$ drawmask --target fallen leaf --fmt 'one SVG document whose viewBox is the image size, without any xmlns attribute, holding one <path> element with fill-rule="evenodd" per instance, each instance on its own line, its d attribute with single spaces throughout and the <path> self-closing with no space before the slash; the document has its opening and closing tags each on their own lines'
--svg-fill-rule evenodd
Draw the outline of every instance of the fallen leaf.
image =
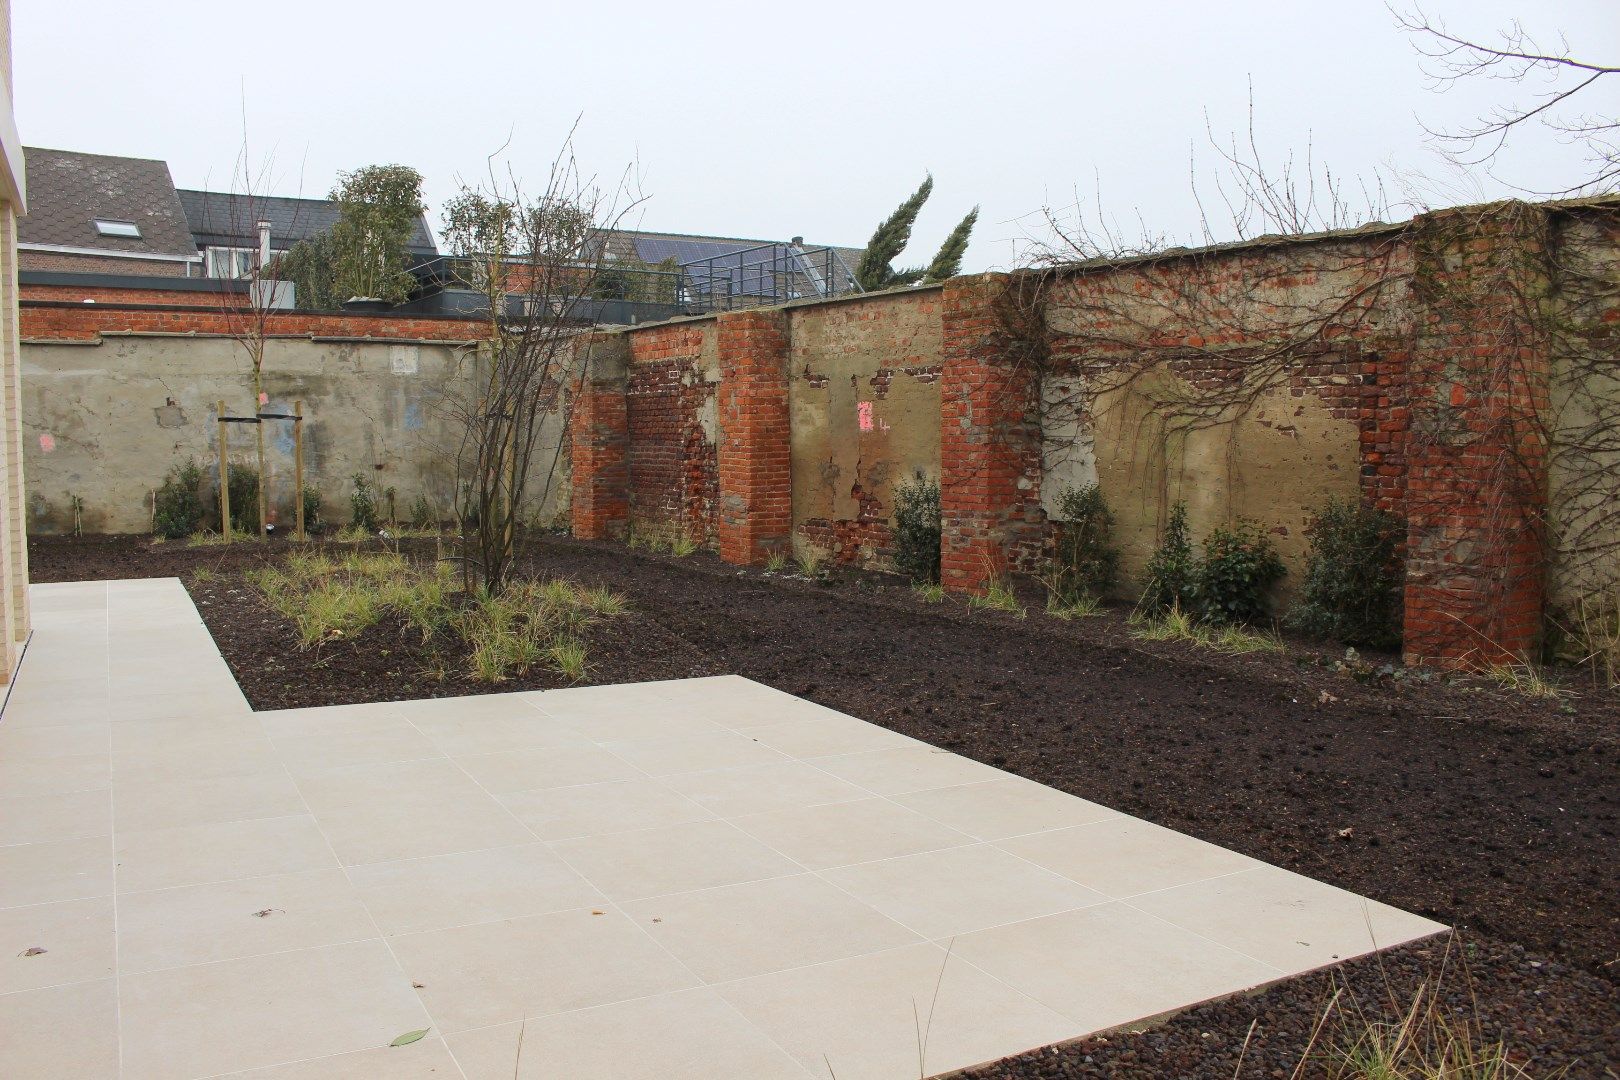
<svg viewBox="0 0 1620 1080">
<path fill-rule="evenodd" d="M 267 908 L 252 913 L 253 917 L 262 918 L 266 917 L 280 910 Z"/>
<path fill-rule="evenodd" d="M 28 957 L 40 955 L 47 952 L 46 948 L 37 947 L 31 947 L 18 955 L 21 957 Z"/>
<path fill-rule="evenodd" d="M 593 910 L 592 914 L 596 916 L 600 916 L 605 915 L 605 911 L 601 910 Z"/>
<path fill-rule="evenodd" d="M 1319 700 L 1321 704 L 1327 704 L 1339 701 L 1339 698 L 1324 690 L 1320 692 Z"/>
<path fill-rule="evenodd" d="M 1337 836 L 1340 838 L 1350 838 L 1353 834 L 1353 827 L 1346 827 L 1337 831 Z"/>
<path fill-rule="evenodd" d="M 424 984 L 413 982 L 411 987 L 418 989 L 424 988 Z"/>
<path fill-rule="evenodd" d="M 421 1029 L 405 1033 L 397 1037 L 390 1045 L 392 1047 L 399 1047 L 411 1044 L 423 1038 L 427 1033 L 428 1029 Z"/>
</svg>

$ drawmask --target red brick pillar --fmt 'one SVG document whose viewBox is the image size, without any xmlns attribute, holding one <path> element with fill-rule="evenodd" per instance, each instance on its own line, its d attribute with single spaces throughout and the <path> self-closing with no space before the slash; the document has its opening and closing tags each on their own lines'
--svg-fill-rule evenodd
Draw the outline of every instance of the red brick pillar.
<svg viewBox="0 0 1620 1080">
<path fill-rule="evenodd" d="M 717 329 L 720 377 L 717 393 L 719 432 L 717 455 L 719 482 L 718 543 L 720 558 L 736 565 L 762 564 L 773 549 L 790 544 L 792 530 L 788 390 L 788 331 L 785 311 L 765 309 L 719 315 Z"/>
<path fill-rule="evenodd" d="M 1540 641 L 1545 580 L 1544 518 L 1548 485 L 1548 450 L 1543 421 L 1547 413 L 1551 357 L 1544 325 L 1536 311 L 1549 282 L 1546 213 L 1521 202 L 1424 214 L 1413 222 L 1416 337 L 1410 377 L 1411 429 L 1408 439 L 1408 558 L 1405 594 L 1404 647 L 1407 660 L 1451 667 L 1478 667 L 1536 658 Z"/>
<path fill-rule="evenodd" d="M 996 305 L 1009 283 L 1003 273 L 953 279 L 944 286 L 942 310 L 941 446 L 942 582 L 949 589 L 982 594 L 989 577 L 1033 568 L 1041 545 L 1039 382 L 1034 366 L 1021 360 L 1015 343 L 1004 330 Z"/>
<path fill-rule="evenodd" d="M 576 340 L 575 359 L 582 373 L 570 420 L 571 454 L 571 527 L 573 536 L 586 539 L 623 538 L 628 526 L 628 439 L 626 389 L 628 365 L 628 343 L 623 334 L 593 332 Z"/>
</svg>

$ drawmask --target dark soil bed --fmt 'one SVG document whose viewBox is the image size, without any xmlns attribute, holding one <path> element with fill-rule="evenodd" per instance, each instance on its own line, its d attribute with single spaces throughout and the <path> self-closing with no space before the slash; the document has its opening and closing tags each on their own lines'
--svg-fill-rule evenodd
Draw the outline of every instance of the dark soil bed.
<svg viewBox="0 0 1620 1080">
<path fill-rule="evenodd" d="M 1590 689 L 1557 701 L 1537 701 L 1465 681 L 1377 678 L 1381 658 L 1357 667 L 1366 683 L 1302 646 L 1282 655 L 1228 657 L 1183 645 L 1151 646 L 1129 639 L 1119 613 L 1070 623 L 922 603 L 892 578 L 851 574 L 829 585 L 731 568 L 706 555 L 681 560 L 626 552 L 619 547 L 548 538 L 531 545 L 533 569 L 612 587 L 629 597 L 632 613 L 591 627 L 588 638 L 594 683 L 738 673 L 1149 820 L 1457 926 L 1469 976 L 1460 976 L 1455 946 L 1444 990 L 1540 1075 L 1620 1076 L 1620 859 L 1620 708 L 1611 694 Z M 283 545 L 191 549 L 125 537 L 31 541 L 34 581 L 179 575 L 185 581 L 249 699 L 260 709 L 560 686 L 561 678 L 545 671 L 493 686 L 442 673 L 400 626 L 383 623 L 350 640 L 299 652 L 289 626 L 242 583 L 241 570 L 284 551 Z M 1247 1076 L 1290 1076 L 1332 988 L 1346 982 L 1371 1016 L 1394 1018 L 1391 1002 L 1437 976 L 1445 943 L 1423 943 L 1244 997 L 1191 1010 L 1157 1026 L 1041 1051 L 972 1071 L 974 1078 L 1232 1076 Z"/>
</svg>

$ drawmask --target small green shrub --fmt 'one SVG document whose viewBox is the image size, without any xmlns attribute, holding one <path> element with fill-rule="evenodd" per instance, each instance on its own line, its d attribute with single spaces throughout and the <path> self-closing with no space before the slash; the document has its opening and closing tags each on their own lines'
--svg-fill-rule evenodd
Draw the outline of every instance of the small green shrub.
<svg viewBox="0 0 1620 1080">
<path fill-rule="evenodd" d="M 370 534 L 376 533 L 379 528 L 377 497 L 374 485 L 359 472 L 352 476 L 353 489 L 350 496 L 351 518 L 351 526 Z"/>
<path fill-rule="evenodd" d="M 1402 575 L 1397 549 L 1404 532 L 1400 520 L 1392 514 L 1348 500 L 1330 499 L 1318 512 L 1308 531 L 1310 546 L 1302 596 L 1287 618 L 1290 625 L 1308 634 L 1334 639 L 1345 644 L 1387 649 L 1399 646 Z"/>
<path fill-rule="evenodd" d="M 938 483 L 930 480 L 919 471 L 912 479 L 902 483 L 896 491 L 896 501 L 894 535 L 895 550 L 894 559 L 897 569 L 915 582 L 934 582 L 939 580 L 941 551 L 941 513 L 940 490 Z"/>
<path fill-rule="evenodd" d="M 320 493 L 314 487 L 306 486 L 302 492 L 304 519 L 306 533 L 318 530 L 322 524 L 321 515 L 322 499 Z"/>
<path fill-rule="evenodd" d="M 1097 484 L 1092 483 L 1079 488 L 1068 488 L 1059 495 L 1053 558 L 1045 581 L 1057 607 L 1066 608 L 1102 597 L 1113 584 L 1117 574 L 1118 554 L 1110 542 L 1112 516 Z"/>
<path fill-rule="evenodd" d="M 259 511 L 259 476 L 255 470 L 247 466 L 232 463 L 228 466 L 227 478 L 230 506 L 231 525 L 234 532 L 256 534 L 260 532 Z"/>
<path fill-rule="evenodd" d="M 189 459 L 184 463 L 173 466 L 155 496 L 154 515 L 154 532 L 165 539 L 175 540 L 189 536 L 199 529 L 205 512 L 200 491 L 203 475 L 202 470 L 194 460 Z"/>
<path fill-rule="evenodd" d="M 437 514 L 425 494 L 418 494 L 411 506 L 411 524 L 414 528 L 425 531 L 438 529 L 439 523 Z"/>
<path fill-rule="evenodd" d="M 1171 507 L 1163 535 L 1147 566 L 1147 585 L 1141 600 L 1141 609 L 1148 615 L 1161 615 L 1174 609 L 1191 610 L 1197 589 L 1199 569 L 1190 538 L 1185 502 L 1179 501 Z"/>
<path fill-rule="evenodd" d="M 1219 526 L 1205 539 L 1203 560 L 1197 574 L 1196 611 L 1203 620 L 1217 623 L 1244 624 L 1266 620 L 1269 614 L 1269 593 L 1286 570 L 1270 540 L 1255 522 L 1243 521 L 1233 526 Z"/>
</svg>

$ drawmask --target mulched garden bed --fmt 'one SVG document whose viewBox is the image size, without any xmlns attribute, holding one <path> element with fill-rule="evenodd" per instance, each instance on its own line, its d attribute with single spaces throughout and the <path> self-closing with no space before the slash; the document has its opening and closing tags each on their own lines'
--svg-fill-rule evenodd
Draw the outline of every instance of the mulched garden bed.
<svg viewBox="0 0 1620 1080">
<path fill-rule="evenodd" d="M 1466 681 L 1379 677 L 1382 658 L 1334 671 L 1335 654 L 1294 646 L 1286 653 L 1230 657 L 1180 644 L 1148 644 L 1127 637 L 1121 613 L 1063 624 L 1032 610 L 1028 618 L 920 601 L 892 577 L 847 573 L 831 584 L 734 569 L 705 554 L 682 559 L 628 552 L 619 546 L 544 537 L 531 546 L 533 569 L 624 592 L 633 610 L 587 631 L 593 683 L 737 673 L 1135 815 L 1459 927 L 1468 978 L 1452 955 L 1444 994 L 1477 1005 L 1478 1018 L 1540 1076 L 1567 1065 L 1569 1077 L 1620 1077 L 1620 843 L 1620 705 L 1613 694 L 1589 689 L 1558 701 L 1534 700 Z M 34 581 L 179 575 L 185 581 L 250 701 L 262 709 L 549 687 L 564 681 L 546 671 L 492 686 L 434 672 L 413 636 L 387 621 L 349 640 L 298 652 L 290 628 L 243 583 L 240 572 L 286 550 L 282 543 L 192 549 L 134 537 L 31 540 Z M 1347 983 L 1368 1014 L 1394 1020 L 1399 1002 L 1439 972 L 1443 943 L 1420 943 L 1248 996 L 1190 1010 L 1148 1030 L 1092 1038 L 972 1070 L 972 1078 L 1230 1076 L 1247 1076 L 1290 1076 L 1332 989 Z"/>
</svg>

